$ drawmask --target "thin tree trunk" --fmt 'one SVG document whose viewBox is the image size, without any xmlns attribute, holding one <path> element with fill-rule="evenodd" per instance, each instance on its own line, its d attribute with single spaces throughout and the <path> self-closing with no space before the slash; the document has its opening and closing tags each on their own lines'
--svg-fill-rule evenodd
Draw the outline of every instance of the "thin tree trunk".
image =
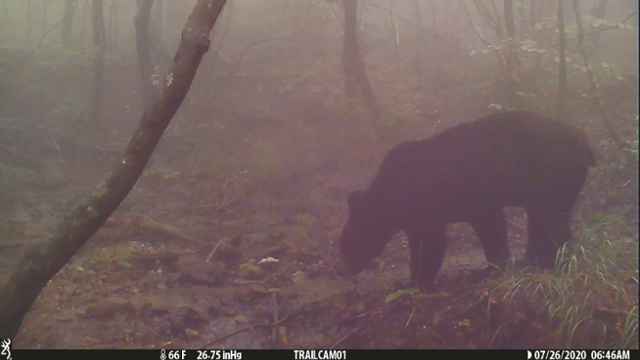
<svg viewBox="0 0 640 360">
<path fill-rule="evenodd" d="M 104 23 L 103 0 L 93 0 L 92 7 L 92 20 L 93 40 L 94 44 L 97 49 L 96 56 L 94 62 L 94 86 L 92 100 L 91 113 L 90 120 L 94 122 L 100 122 L 100 117 L 101 103 L 104 86 L 104 64 L 105 42 L 105 28 Z"/>
<path fill-rule="evenodd" d="M 352 101 L 355 100 L 358 94 L 358 86 L 355 73 L 356 61 L 353 48 L 357 46 L 357 38 L 356 29 L 357 23 L 356 14 L 357 0 L 344 0 L 343 4 L 345 16 L 344 25 L 343 52 L 343 65 L 345 80 L 345 92 L 347 99 Z"/>
<path fill-rule="evenodd" d="M 431 70 L 436 73 L 440 67 L 441 63 L 440 42 L 436 40 L 432 42 L 433 49 L 434 65 Z M 436 7 L 436 0 L 431 0 L 432 18 L 432 31 L 437 34 L 438 32 L 437 14 Z"/>
<path fill-rule="evenodd" d="M 106 36 L 105 40 L 106 44 L 106 51 L 107 53 L 111 52 L 112 54 L 113 38 L 113 29 L 114 13 L 113 13 L 115 1 L 113 0 L 112 0 L 109 7 L 108 12 L 108 18 L 106 22 L 106 27 L 105 32 Z"/>
<path fill-rule="evenodd" d="M 118 2 L 117 0 L 113 0 L 114 12 L 114 24 L 113 28 L 114 32 L 113 37 L 113 46 L 112 50 L 114 54 L 118 54 L 118 49 L 119 49 L 118 45 L 119 41 L 119 31 L 118 33 L 119 26 L 118 17 L 119 19 L 118 13 L 119 11 Z"/>
<path fill-rule="evenodd" d="M 601 20 L 605 19 L 608 1 L 609 0 L 599 0 L 593 10 L 591 15 L 596 18 Z M 590 36 L 590 56 L 592 56 L 595 52 L 602 32 L 598 31 Z"/>
<path fill-rule="evenodd" d="M 137 0 L 138 10 L 134 21 L 136 32 L 136 46 L 138 57 L 138 63 L 140 71 L 142 89 L 143 91 L 143 105 L 145 109 L 149 106 L 157 95 L 157 90 L 155 86 L 152 82 L 152 68 L 151 49 L 149 31 L 149 25 L 153 0 Z"/>
<path fill-rule="evenodd" d="M 519 107 L 517 103 L 516 87 L 516 62 L 517 60 L 515 50 L 516 33 L 513 6 L 513 0 L 504 0 L 504 8 L 505 26 L 508 39 L 506 61 L 507 83 L 506 96 L 509 108 Z"/>
<path fill-rule="evenodd" d="M 143 114 L 138 127 L 129 142 L 122 160 L 117 162 L 108 179 L 102 183 L 57 226 L 46 242 L 29 248 L 17 264 L 13 266 L 13 271 L 0 294 L 0 338 L 14 338 L 18 332 L 24 317 L 42 290 L 48 283 L 68 262 L 73 256 L 104 223 L 127 196 L 138 180 L 167 127 L 184 100 L 192 83 L 203 56 L 208 51 L 210 44 L 210 33 L 226 1 L 222 0 L 199 0 L 184 28 L 180 44 L 176 52 L 175 60 L 170 70 L 173 77 L 162 85 L 162 94 Z"/>
<path fill-rule="evenodd" d="M 607 116 L 602 101 L 598 95 L 598 87 L 591 69 L 590 60 L 584 44 L 585 38 L 584 30 L 582 24 L 581 17 L 581 13 L 578 0 L 572 0 L 574 14 L 578 35 L 579 48 L 581 53 L 589 82 L 591 93 L 593 97 L 593 102 L 607 129 L 612 139 L 620 150 L 621 161 L 625 161 L 626 158 L 634 162 L 634 158 L 625 150 L 628 146 L 627 142 L 622 139 Z"/>
<path fill-rule="evenodd" d="M 63 45 L 68 49 L 72 48 L 72 28 L 73 18 L 75 7 L 75 0 L 65 0 L 63 15 L 63 19 L 61 35 L 61 40 Z"/>
<path fill-rule="evenodd" d="M 520 0 L 518 3 L 517 7 L 519 26 L 520 29 L 519 32 L 521 38 L 528 38 L 530 35 L 530 29 L 528 25 L 526 13 L 526 6 L 524 0 Z"/>
<path fill-rule="evenodd" d="M 422 81 L 422 62 L 420 54 L 420 50 L 417 47 L 416 50 L 415 70 L 416 74 L 417 85 L 420 89 L 423 86 Z M 420 8 L 419 0 L 413 0 L 415 10 L 416 18 L 416 23 L 421 29 L 425 29 L 421 13 Z M 426 51 L 428 54 L 428 50 L 426 41 L 421 41 Z M 419 35 L 420 38 L 424 38 L 421 33 Z"/>
<path fill-rule="evenodd" d="M 395 61 L 399 61 L 400 57 L 400 53 L 399 46 L 400 40 L 398 27 L 395 13 L 393 11 L 393 0 L 389 0 L 390 15 L 391 19 L 392 33 L 394 44 L 394 53 Z"/>
<path fill-rule="evenodd" d="M 536 4 L 537 4 L 536 0 L 530 0 L 529 3 L 529 11 L 530 23 L 529 25 L 531 30 L 531 34 L 530 35 L 533 40 L 536 41 L 537 37 L 536 36 L 536 27 L 535 27 L 537 23 Z"/>
<path fill-rule="evenodd" d="M 567 72 L 566 74 L 567 67 L 565 47 L 566 43 L 565 34 L 564 7 L 564 0 L 558 0 L 557 13 L 559 36 L 559 71 L 557 117 L 560 120 L 565 120 L 565 104 L 567 81 Z"/>
<path fill-rule="evenodd" d="M 86 0 L 82 3 L 81 20 L 81 28 L 79 38 L 80 43 L 80 47 L 83 48 L 85 47 L 85 23 L 87 8 L 87 0 Z"/>
<path fill-rule="evenodd" d="M 357 0 L 343 0 L 345 19 L 343 59 L 343 63 L 345 70 L 345 78 L 346 84 L 353 82 L 351 85 L 347 85 L 346 92 L 355 90 L 348 87 L 357 84 L 373 119 L 379 119 L 381 115 L 381 111 L 370 84 L 365 68 L 364 62 L 361 57 L 358 43 L 356 30 L 357 18 Z M 350 94 L 347 94 L 348 99 Z"/>
<path fill-rule="evenodd" d="M 159 42 L 163 44 L 164 34 L 164 25 L 163 18 L 164 4 L 164 0 L 156 0 L 155 14 L 153 17 L 155 20 L 156 26 L 155 31 L 155 35 Z"/>
</svg>

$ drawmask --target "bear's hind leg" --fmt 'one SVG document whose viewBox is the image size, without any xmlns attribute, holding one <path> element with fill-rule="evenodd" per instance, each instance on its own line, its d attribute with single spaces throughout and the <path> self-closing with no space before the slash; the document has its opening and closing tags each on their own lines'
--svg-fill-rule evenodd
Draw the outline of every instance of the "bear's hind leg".
<svg viewBox="0 0 640 360">
<path fill-rule="evenodd" d="M 482 245 L 485 256 L 488 263 L 504 268 L 510 256 L 508 241 L 508 233 L 507 224 L 502 207 L 494 207 L 492 208 L 485 208 L 480 211 L 469 221 L 472 226 Z"/>
<path fill-rule="evenodd" d="M 535 263 L 542 268 L 551 269 L 555 268 L 556 261 L 558 250 L 571 239 L 570 221 L 571 215 L 570 211 L 558 211 L 558 209 L 548 210 L 550 209 L 527 208 L 527 215 L 529 219 L 528 227 L 529 231 L 529 237 L 526 249 L 525 260 Z"/>
</svg>

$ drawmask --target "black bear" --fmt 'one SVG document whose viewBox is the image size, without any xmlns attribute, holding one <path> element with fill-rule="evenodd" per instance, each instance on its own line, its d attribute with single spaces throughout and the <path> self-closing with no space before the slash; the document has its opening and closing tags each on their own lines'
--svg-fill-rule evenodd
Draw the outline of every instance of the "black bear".
<svg viewBox="0 0 640 360">
<path fill-rule="evenodd" d="M 352 192 L 348 198 L 348 218 L 339 240 L 343 275 L 355 275 L 361 272 L 374 257 L 378 256 L 393 236 L 402 230 L 409 240 L 411 285 L 434 279 L 442 265 L 447 245 L 446 228 L 448 223 L 467 222 L 472 226 L 482 245 L 486 260 L 498 266 L 504 266 L 509 258 L 507 226 L 503 210 L 506 206 L 525 207 L 528 217 L 529 239 L 526 248 L 525 260 L 535 262 L 542 268 L 554 268 L 558 248 L 570 240 L 570 215 L 588 175 L 589 167 L 595 165 L 594 153 L 585 135 L 576 127 L 529 112 L 519 111 L 505 111 L 447 129 L 429 139 L 403 142 L 388 152 L 375 177 L 366 190 Z"/>
</svg>

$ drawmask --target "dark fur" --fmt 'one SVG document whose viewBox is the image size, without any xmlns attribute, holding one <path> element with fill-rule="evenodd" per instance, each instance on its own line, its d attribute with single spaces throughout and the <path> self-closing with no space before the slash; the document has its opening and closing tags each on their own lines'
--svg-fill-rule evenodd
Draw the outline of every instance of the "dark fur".
<svg viewBox="0 0 640 360">
<path fill-rule="evenodd" d="M 536 263 L 545 268 L 554 268 L 557 250 L 571 239 L 569 220 L 574 206 L 587 177 L 589 167 L 595 165 L 594 154 L 585 135 L 576 127 L 531 113 L 519 111 L 510 111 L 492 115 L 450 128 L 427 140 L 403 142 L 388 153 L 373 181 L 366 190 L 352 192 L 348 199 L 349 215 L 340 238 L 340 251 L 348 274 L 355 275 L 362 271 L 373 258 L 379 255 L 393 236 L 401 230 L 407 235 L 410 247 L 411 285 L 434 279 L 441 267 L 447 246 L 446 227 L 449 223 L 466 222 L 472 225 L 482 244 L 487 262 L 503 267 L 509 259 L 506 222 L 503 212 L 505 206 L 525 207 L 528 215 L 529 240 L 526 249 L 525 259 Z"/>
</svg>

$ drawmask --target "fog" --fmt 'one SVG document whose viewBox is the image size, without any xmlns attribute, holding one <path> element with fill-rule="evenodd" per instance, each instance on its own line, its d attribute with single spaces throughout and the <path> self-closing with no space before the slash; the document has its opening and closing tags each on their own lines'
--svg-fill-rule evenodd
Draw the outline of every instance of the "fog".
<svg viewBox="0 0 640 360">
<path fill-rule="evenodd" d="M 23 320 L 13 348 L 221 348 L 236 349 L 421 348 L 638 348 L 638 1 L 576 0 L 563 2 L 547 0 L 358 0 L 356 23 L 357 48 L 345 49 L 345 4 L 356 0 L 232 0 L 226 4 L 211 33 L 211 42 L 188 92 L 131 192 L 87 242 L 46 285 Z M 144 1 L 96 0 L 4 0 L 0 2 L 0 288 L 6 288 L 25 253 L 53 240 L 66 216 L 89 196 L 98 196 L 98 190 L 126 159 L 127 145 L 154 102 L 161 103 L 174 71 L 184 28 L 198 0 L 153 0 L 148 28 L 149 73 L 142 76 L 140 38 L 136 38 L 136 18 Z M 464 221 L 448 223 L 446 257 L 435 281 L 417 292 L 398 285 L 409 278 L 409 247 L 402 231 L 356 277 L 344 277 L 334 268 L 341 255 L 339 240 L 351 211 L 347 204 L 351 193 L 368 187 L 391 148 L 406 141 L 428 139 L 456 126 L 514 108 L 569 124 L 585 134 L 596 158 L 573 212 L 571 226 L 575 246 L 561 251 L 558 260 L 568 264 L 569 272 L 513 269 L 485 279 L 485 252 L 474 228 Z M 523 207 L 505 207 L 512 258 L 524 258 L 530 220 Z M 425 216 L 435 217 L 449 210 L 447 203 Z"/>
</svg>

